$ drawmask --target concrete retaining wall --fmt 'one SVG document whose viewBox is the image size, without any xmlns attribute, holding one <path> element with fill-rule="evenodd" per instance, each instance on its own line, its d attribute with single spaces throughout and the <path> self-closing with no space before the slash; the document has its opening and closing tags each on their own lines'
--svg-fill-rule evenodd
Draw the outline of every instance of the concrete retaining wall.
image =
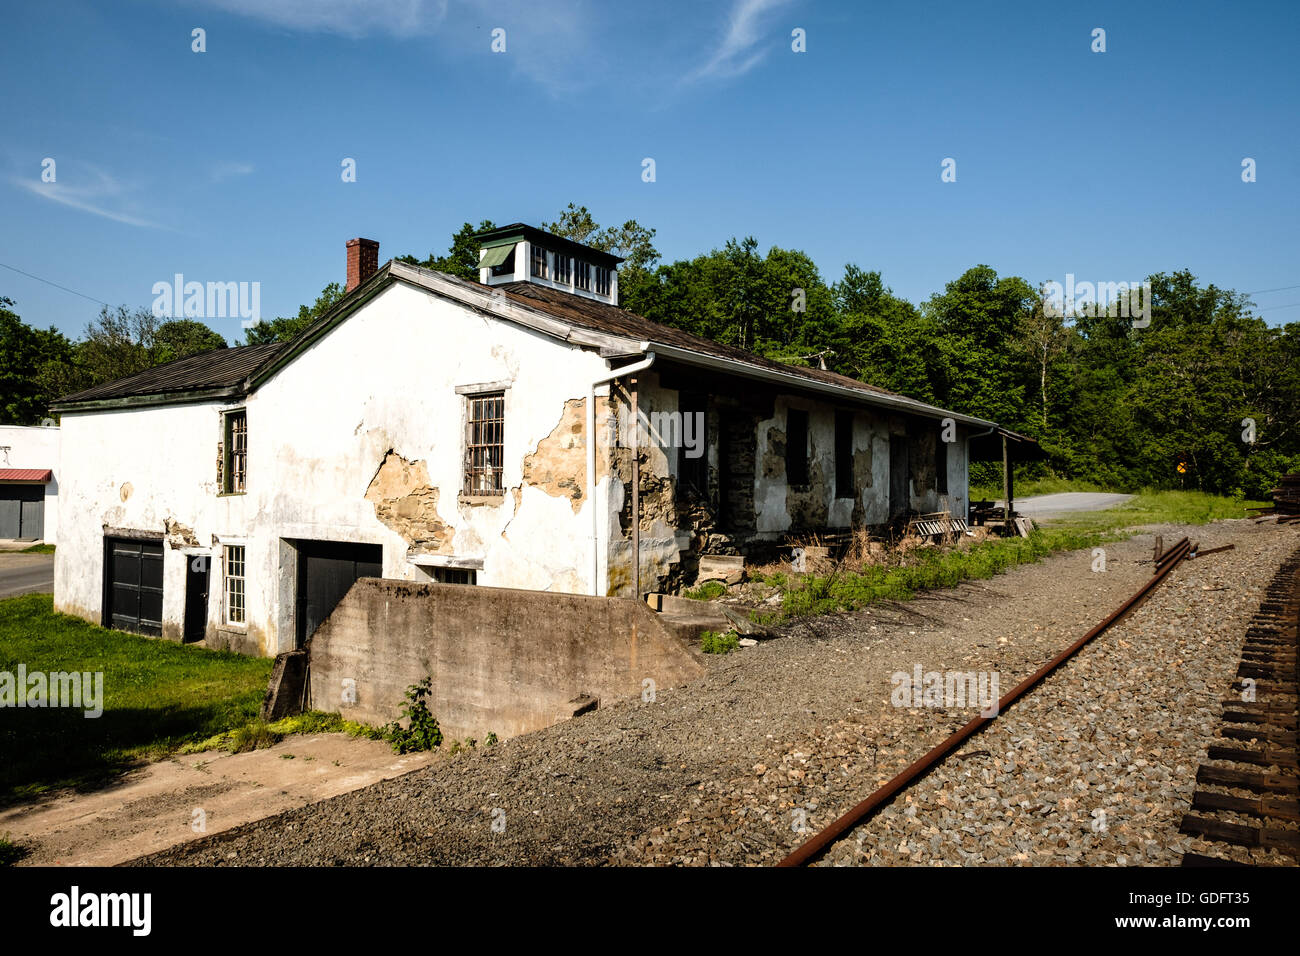
<svg viewBox="0 0 1300 956">
<path fill-rule="evenodd" d="M 657 691 L 681 684 L 704 673 L 699 653 L 672 635 L 648 606 L 635 600 L 462 585 L 425 584 L 370 578 L 359 580 L 310 640 L 310 706 L 376 725 L 398 718 L 408 686 L 432 675 L 430 706 L 448 737 L 484 739 L 489 731 L 503 738 L 536 730 L 572 716 L 584 696 L 603 702 L 641 696 L 649 679 Z"/>
</svg>

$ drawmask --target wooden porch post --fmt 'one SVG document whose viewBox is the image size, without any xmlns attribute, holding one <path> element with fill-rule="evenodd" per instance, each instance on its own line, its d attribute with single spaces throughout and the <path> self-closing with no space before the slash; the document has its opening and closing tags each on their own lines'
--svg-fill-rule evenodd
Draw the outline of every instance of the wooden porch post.
<svg viewBox="0 0 1300 956">
<path fill-rule="evenodd" d="M 1002 435 L 1004 482 L 1004 520 L 1007 530 L 1011 525 L 1013 506 L 1013 474 L 1009 451 L 1009 445 L 1007 435 Z"/>
</svg>

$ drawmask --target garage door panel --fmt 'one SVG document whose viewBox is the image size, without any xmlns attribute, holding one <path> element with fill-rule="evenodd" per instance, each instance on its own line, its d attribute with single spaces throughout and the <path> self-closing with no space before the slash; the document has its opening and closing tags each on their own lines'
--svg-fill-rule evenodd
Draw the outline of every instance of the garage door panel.
<svg viewBox="0 0 1300 956">
<path fill-rule="evenodd" d="M 17 498 L 12 496 L 0 488 L 0 538 L 7 539 L 15 539 L 20 536 L 21 520 L 21 503 Z"/>
<path fill-rule="evenodd" d="M 43 538 L 44 486 L 37 484 L 0 484 L 0 538 L 38 540 Z"/>
<path fill-rule="evenodd" d="M 115 586 L 128 586 L 134 589 L 138 589 L 140 583 L 140 556 L 138 548 L 132 549 L 125 549 L 114 545 L 112 571 L 112 580 Z"/>
<path fill-rule="evenodd" d="M 106 564 L 109 577 L 105 590 L 108 603 L 105 618 L 109 625 L 115 628 L 156 636 L 161 634 L 163 586 L 162 542 L 125 539 L 109 539 L 106 544 L 110 559 Z"/>
</svg>

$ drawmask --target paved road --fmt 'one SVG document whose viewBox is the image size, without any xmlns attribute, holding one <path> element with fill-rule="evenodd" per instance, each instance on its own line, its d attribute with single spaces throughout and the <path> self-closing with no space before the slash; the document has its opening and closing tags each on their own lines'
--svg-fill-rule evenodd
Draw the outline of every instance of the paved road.
<svg viewBox="0 0 1300 956">
<path fill-rule="evenodd" d="M 22 594 L 43 592 L 53 593 L 53 575 L 54 555 L 47 554 L 0 553 L 0 598 L 10 597 Z"/>
<path fill-rule="evenodd" d="M 1034 517 L 1045 517 L 1073 512 L 1096 511 L 1111 508 L 1130 500 L 1133 496 L 1128 494 L 1090 493 L 1075 492 L 1052 494 L 1014 500 L 1016 511 L 1022 515 Z"/>
</svg>

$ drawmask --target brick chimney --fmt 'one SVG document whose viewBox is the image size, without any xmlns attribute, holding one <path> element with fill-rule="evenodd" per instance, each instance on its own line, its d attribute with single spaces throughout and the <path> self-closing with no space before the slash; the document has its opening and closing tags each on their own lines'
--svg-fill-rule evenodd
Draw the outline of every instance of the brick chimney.
<svg viewBox="0 0 1300 956">
<path fill-rule="evenodd" d="M 379 241 L 361 238 L 354 238 L 346 242 L 347 258 L 347 271 L 346 292 L 350 292 L 365 281 L 377 271 L 379 263 L 378 257 Z"/>
</svg>

